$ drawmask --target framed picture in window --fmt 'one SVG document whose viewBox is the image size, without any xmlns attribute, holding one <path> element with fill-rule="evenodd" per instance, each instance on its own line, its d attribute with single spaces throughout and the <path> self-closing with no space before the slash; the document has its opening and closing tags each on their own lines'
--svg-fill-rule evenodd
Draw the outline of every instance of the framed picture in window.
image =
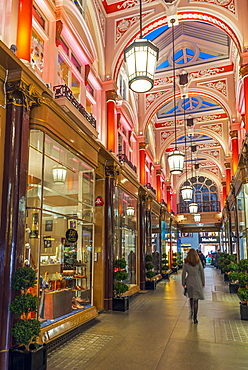
<svg viewBox="0 0 248 370">
<path fill-rule="evenodd" d="M 68 219 L 68 229 L 77 229 L 77 220 L 75 219 Z"/>
<path fill-rule="evenodd" d="M 53 220 L 46 220 L 45 223 L 45 231 L 52 231 L 53 229 Z"/>
</svg>

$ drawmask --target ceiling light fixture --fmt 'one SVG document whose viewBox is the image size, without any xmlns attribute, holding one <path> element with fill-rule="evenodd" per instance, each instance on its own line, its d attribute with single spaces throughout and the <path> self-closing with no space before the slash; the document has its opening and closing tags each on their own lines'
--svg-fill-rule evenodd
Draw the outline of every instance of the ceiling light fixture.
<svg viewBox="0 0 248 370">
<path fill-rule="evenodd" d="M 128 78 L 129 84 L 129 88 L 133 91 L 137 93 L 143 93 L 149 91 L 153 87 L 154 83 L 154 77 L 156 65 L 158 58 L 159 49 L 150 41 L 146 39 L 142 39 L 142 0 L 140 0 L 140 39 L 135 39 L 133 43 L 127 47 L 124 51 L 124 59 L 126 63 L 127 67 Z"/>
</svg>

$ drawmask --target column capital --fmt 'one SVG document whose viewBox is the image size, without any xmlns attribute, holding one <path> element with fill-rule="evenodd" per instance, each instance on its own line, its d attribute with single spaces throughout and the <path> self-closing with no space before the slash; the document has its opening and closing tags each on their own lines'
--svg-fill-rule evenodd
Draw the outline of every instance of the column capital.
<svg viewBox="0 0 248 370">
<path fill-rule="evenodd" d="M 36 86 L 33 84 L 28 84 L 26 83 L 22 80 L 16 80 L 7 83 L 7 89 L 6 87 L 7 97 L 7 103 L 14 103 L 16 99 L 20 100 L 20 93 L 21 91 L 23 97 L 22 101 L 22 105 L 29 111 L 34 106 L 38 106 L 42 104 L 43 99 L 41 95 L 36 91 Z M 15 96 L 17 92 L 18 92 L 18 96 Z"/>
<path fill-rule="evenodd" d="M 118 95 L 116 91 L 114 90 L 110 90 L 106 91 L 106 96 L 107 102 L 110 101 L 114 101 L 115 103 L 118 97 Z"/>
<path fill-rule="evenodd" d="M 229 162 L 225 162 L 224 165 L 226 169 L 231 169 L 231 164 Z"/>
<path fill-rule="evenodd" d="M 156 176 L 160 176 L 162 172 L 161 169 L 157 169 L 156 172 Z"/>
<path fill-rule="evenodd" d="M 143 142 L 140 142 L 139 145 L 139 150 L 143 150 L 141 149 L 145 150 L 147 147 L 147 143 Z"/>
<path fill-rule="evenodd" d="M 246 65 L 241 66 L 239 72 L 240 77 L 242 78 L 246 76 L 247 74 L 248 76 L 248 64 L 244 64 Z"/>
<path fill-rule="evenodd" d="M 222 186 L 226 186 L 226 181 L 222 181 L 221 184 Z"/>
<path fill-rule="evenodd" d="M 238 131 L 237 130 L 233 130 L 229 132 L 229 137 L 230 135 L 231 139 L 238 138 Z"/>
</svg>

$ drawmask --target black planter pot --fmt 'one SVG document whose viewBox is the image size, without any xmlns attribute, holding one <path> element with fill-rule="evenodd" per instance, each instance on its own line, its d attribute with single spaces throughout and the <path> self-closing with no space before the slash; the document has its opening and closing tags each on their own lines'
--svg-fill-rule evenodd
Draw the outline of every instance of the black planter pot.
<svg viewBox="0 0 248 370">
<path fill-rule="evenodd" d="M 178 267 L 172 267 L 172 273 L 177 273 L 178 271 Z"/>
<path fill-rule="evenodd" d="M 248 307 L 245 303 L 241 303 L 240 301 L 240 310 L 241 320 L 248 320 Z"/>
<path fill-rule="evenodd" d="M 162 277 L 164 279 L 169 279 L 170 278 L 170 274 L 169 273 L 165 273 L 165 275 L 163 272 Z"/>
<path fill-rule="evenodd" d="M 239 284 L 237 283 L 229 283 L 229 292 L 232 293 L 237 293 L 237 292 L 239 288 Z"/>
<path fill-rule="evenodd" d="M 33 351 L 25 352 L 24 352 L 16 348 L 10 349 L 9 352 L 9 370 L 45 370 L 47 367 L 47 350 L 45 345 L 44 345 Z"/>
<path fill-rule="evenodd" d="M 229 278 L 227 273 L 224 273 L 224 281 L 229 281 Z"/>
<path fill-rule="evenodd" d="M 145 289 L 148 290 L 156 290 L 156 281 L 154 280 L 150 280 L 152 281 L 146 281 L 145 284 Z"/>
<path fill-rule="evenodd" d="M 113 311 L 122 311 L 124 312 L 128 310 L 129 308 L 129 297 L 124 297 L 120 298 L 113 298 Z"/>
</svg>

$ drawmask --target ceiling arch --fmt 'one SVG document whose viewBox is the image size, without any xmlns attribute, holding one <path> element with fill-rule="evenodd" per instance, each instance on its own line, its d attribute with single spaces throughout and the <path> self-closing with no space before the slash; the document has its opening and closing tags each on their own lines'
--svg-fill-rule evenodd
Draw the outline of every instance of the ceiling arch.
<svg viewBox="0 0 248 370">
<path fill-rule="evenodd" d="M 211 24 L 221 29 L 229 36 L 236 46 L 239 52 L 241 52 L 243 43 L 243 38 L 238 26 L 228 18 L 221 14 L 213 10 L 208 9 L 208 11 L 199 4 L 198 4 L 193 7 L 188 7 L 187 10 L 182 10 L 178 9 L 178 17 L 179 21 L 198 21 Z M 115 57 L 112 64 L 113 78 L 117 80 L 120 68 L 124 60 L 124 49 L 133 42 L 135 38 L 139 37 L 139 28 L 137 23 L 133 37 L 130 38 L 124 37 L 122 42 L 115 54 Z M 146 22 L 148 23 L 143 28 L 142 33 L 144 38 L 148 33 L 154 30 L 168 24 L 167 19 L 164 15 L 158 18 L 155 14 L 151 20 Z"/>
</svg>

